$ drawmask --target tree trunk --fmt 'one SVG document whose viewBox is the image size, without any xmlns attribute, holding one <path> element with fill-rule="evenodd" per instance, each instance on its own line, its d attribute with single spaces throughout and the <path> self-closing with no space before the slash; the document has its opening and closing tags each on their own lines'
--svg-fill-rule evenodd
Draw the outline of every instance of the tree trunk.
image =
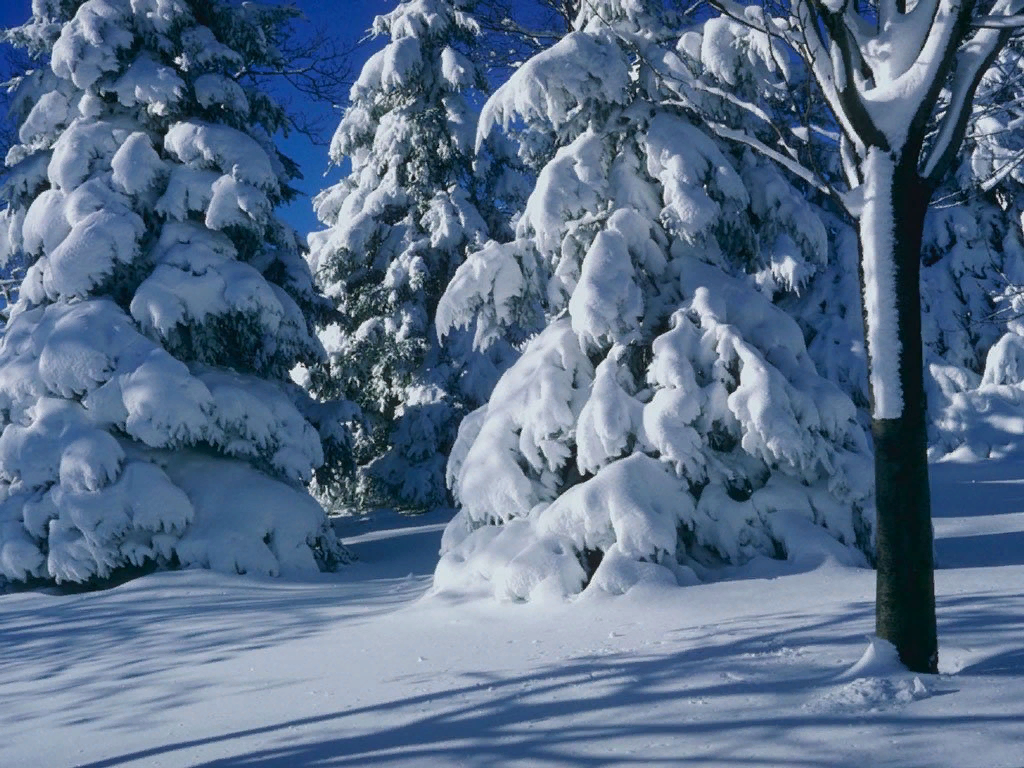
<svg viewBox="0 0 1024 768">
<path fill-rule="evenodd" d="M 938 653 L 933 570 L 933 547 L 927 455 L 927 431 L 921 324 L 920 259 L 924 223 L 931 192 L 920 180 L 914 163 L 896 161 L 888 203 L 891 211 L 896 317 L 900 347 L 898 372 L 902 393 L 902 410 L 896 418 L 881 418 L 877 408 L 872 421 L 875 457 L 877 528 L 876 634 L 896 646 L 902 662 L 914 672 L 936 673 Z M 869 348 L 869 365 L 875 366 L 874 354 Z M 862 254 L 865 237 L 870 234 L 861 231 Z M 873 390 L 872 399 L 875 403 L 879 393 Z"/>
</svg>

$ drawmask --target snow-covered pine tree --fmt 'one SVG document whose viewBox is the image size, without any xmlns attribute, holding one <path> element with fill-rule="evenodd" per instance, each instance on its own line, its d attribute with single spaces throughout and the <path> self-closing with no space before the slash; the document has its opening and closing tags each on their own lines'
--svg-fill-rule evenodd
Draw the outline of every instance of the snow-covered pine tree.
<svg viewBox="0 0 1024 768">
<path fill-rule="evenodd" d="M 633 0 L 593 0 L 584 4 L 574 32 L 524 65 L 489 101 L 482 112 L 481 137 L 500 126 L 524 131 L 523 151 L 533 160 L 539 147 L 554 146 L 510 243 L 490 243 L 461 266 L 440 304 L 439 332 L 467 325 L 481 346 L 514 328 L 540 331 L 499 382 L 488 403 L 464 419 L 447 470 L 461 509 L 446 531 L 434 584 L 440 589 L 490 589 L 502 597 L 521 600 L 595 587 L 618 593 L 644 579 L 690 582 L 717 564 L 739 564 L 759 556 L 795 558 L 827 551 L 854 562 L 872 545 L 870 454 L 851 399 L 815 372 L 798 325 L 768 297 L 795 290 L 820 268 L 829 247 L 822 220 L 798 189 L 758 156 L 709 137 L 678 97 L 663 90 L 664 76 L 691 77 L 655 4 Z M 752 48 L 750 65 L 768 68 L 772 63 Z"/>
<path fill-rule="evenodd" d="M 394 11 L 376 18 L 372 32 L 390 40 L 365 63 L 331 146 L 333 162 L 351 161 L 351 173 L 316 198 L 316 212 L 328 229 L 311 235 L 311 261 L 317 278 L 337 307 L 336 317 L 320 333 L 330 359 L 329 375 L 310 377 L 311 389 L 320 397 L 348 397 L 363 407 L 364 429 L 356 435 L 357 480 L 340 488 L 320 488 L 330 502 L 364 509 L 380 505 L 415 510 L 448 503 L 443 466 L 467 403 L 474 406 L 486 398 L 497 375 L 494 360 L 473 353 L 459 340 L 441 349 L 433 325 L 437 301 L 468 249 L 481 243 L 486 233 L 488 212 L 478 209 L 472 176 L 474 116 L 470 96 L 486 87 L 480 69 L 471 56 L 478 30 L 464 0 L 403 0 Z"/>
<path fill-rule="evenodd" d="M 14 84 L 30 72 L 42 69 L 41 57 L 45 52 L 32 45 L 17 47 L 9 44 L 6 36 L 12 32 L 0 30 L 0 157 L 6 157 L 11 148 L 18 144 L 18 126 L 27 115 L 32 106 L 30 99 L 18 98 Z M 11 209 L 6 206 L 0 213 L 0 329 L 5 325 L 11 309 L 17 298 L 17 292 L 25 273 L 27 257 L 18 245 L 16 233 L 18 225 Z M 5 170 L 0 161 L 0 175 Z"/>
<path fill-rule="evenodd" d="M 88 582 L 129 566 L 174 564 L 270 574 L 315 569 L 344 556 L 321 508 L 303 487 L 323 458 L 322 440 L 301 411 L 304 394 L 288 380 L 296 362 L 314 365 L 324 355 L 308 319 L 320 303 L 294 234 L 274 213 L 297 169 L 273 144 L 285 114 L 267 93 L 245 86 L 245 70 L 280 66 L 272 39 L 294 11 L 278 7 L 189 0 L 34 0 L 32 20 L 10 33 L 13 40 L 45 54 L 49 67 L 27 74 L 15 94 L 23 116 L 4 180 L 4 251 L 23 253 L 31 263 L 0 347 L 0 579 Z"/>
</svg>

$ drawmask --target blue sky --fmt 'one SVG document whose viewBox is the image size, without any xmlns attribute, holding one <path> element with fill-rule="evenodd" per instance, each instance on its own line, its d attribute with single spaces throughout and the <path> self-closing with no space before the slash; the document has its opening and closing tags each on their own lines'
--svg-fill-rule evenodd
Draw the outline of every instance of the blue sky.
<svg viewBox="0 0 1024 768">
<path fill-rule="evenodd" d="M 312 211 L 310 198 L 327 184 L 337 180 L 341 173 L 336 169 L 329 169 L 326 147 L 315 146 L 301 136 L 293 136 L 282 143 L 283 151 L 299 163 L 304 177 L 294 185 L 306 194 L 283 210 L 283 215 L 300 233 L 305 234 L 320 227 Z M 342 43 L 359 39 L 370 26 L 375 15 L 389 11 L 397 4 L 395 0 L 293 0 L 295 5 L 305 13 L 316 26 L 332 31 Z M 0 27 L 18 25 L 30 16 L 31 0 L 0 0 Z M 376 48 L 371 44 L 361 48 L 359 52 L 364 59 Z M 341 113 L 335 110 L 331 122 L 335 124 Z M 363 61 L 354 62 L 357 72 Z"/>
</svg>

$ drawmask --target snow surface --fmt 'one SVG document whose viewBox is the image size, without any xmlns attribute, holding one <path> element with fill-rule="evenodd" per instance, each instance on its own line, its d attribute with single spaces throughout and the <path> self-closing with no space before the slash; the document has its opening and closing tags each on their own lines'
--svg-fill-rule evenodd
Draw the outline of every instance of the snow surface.
<svg viewBox="0 0 1024 768">
<path fill-rule="evenodd" d="M 746 565 L 735 580 L 682 588 L 646 583 L 617 598 L 596 592 L 577 600 L 521 604 L 448 597 L 429 591 L 443 517 L 384 518 L 378 523 L 345 522 L 340 531 L 361 562 L 332 575 L 297 580 L 236 577 L 196 570 L 149 575 L 105 592 L 70 594 L 42 591 L 0 595 L 0 727 L 0 765 L 10 768 L 81 766 L 473 766 L 496 765 L 906 766 L 1019 767 L 1024 743 L 1024 499 L 1024 462 L 1003 460 L 933 465 L 941 674 L 916 676 L 895 665 L 884 644 L 868 637 L 873 625 L 873 572 L 825 562 L 812 569 L 763 560 Z"/>
</svg>

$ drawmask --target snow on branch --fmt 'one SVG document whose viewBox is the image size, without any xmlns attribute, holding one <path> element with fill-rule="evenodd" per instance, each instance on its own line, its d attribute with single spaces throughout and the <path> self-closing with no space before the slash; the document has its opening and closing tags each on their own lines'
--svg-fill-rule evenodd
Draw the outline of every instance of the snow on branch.
<svg viewBox="0 0 1024 768">
<path fill-rule="evenodd" d="M 971 112 L 974 95 L 983 76 L 1010 36 L 1008 30 L 981 29 L 961 48 L 950 90 L 950 102 L 940 122 L 936 139 L 923 166 L 923 176 L 934 184 L 948 168 L 960 147 Z"/>
<path fill-rule="evenodd" d="M 827 105 L 846 135 L 862 150 L 861 134 L 857 129 L 871 124 L 855 89 L 850 87 L 849 77 L 840 77 L 839 72 L 853 73 L 853 65 L 837 67 L 833 59 L 833 48 L 825 42 L 821 34 L 821 19 L 811 3 L 797 1 L 794 10 L 799 25 L 794 27 L 790 21 L 773 19 L 763 14 L 760 8 L 745 6 L 733 0 L 710 0 L 710 5 L 737 22 L 785 43 L 806 62 L 820 88 Z M 847 49 L 846 55 L 852 55 L 852 49 Z"/>
<path fill-rule="evenodd" d="M 802 164 L 768 146 L 756 138 L 743 131 L 731 128 L 722 124 L 708 121 L 707 126 L 713 130 L 721 137 L 744 144 L 756 150 L 766 157 L 778 163 L 792 173 L 818 190 L 832 197 L 840 199 L 834 189 Z"/>
<path fill-rule="evenodd" d="M 1013 14 L 1015 15 L 999 16 L 991 15 L 972 20 L 971 26 L 977 28 L 1008 30 L 1019 30 L 1024 28 L 1024 14 Z"/>
</svg>

